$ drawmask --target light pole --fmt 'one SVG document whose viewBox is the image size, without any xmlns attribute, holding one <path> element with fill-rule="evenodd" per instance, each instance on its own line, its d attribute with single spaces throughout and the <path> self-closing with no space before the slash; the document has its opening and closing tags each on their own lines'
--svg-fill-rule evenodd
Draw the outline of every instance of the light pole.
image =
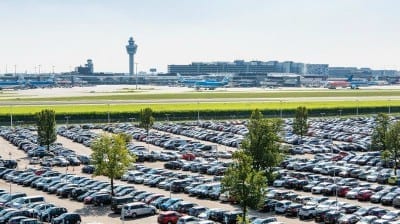
<svg viewBox="0 0 400 224">
<path fill-rule="evenodd" d="M 333 181 L 334 179 L 335 192 L 336 208 L 337 211 L 338 199 L 337 192 L 336 177 L 336 160 L 332 161 L 334 162 L 333 179 L 334 177 Z M 330 143 L 331 153 L 333 157 L 333 142 L 332 135 L 329 135 L 331 144 Z"/>
<path fill-rule="evenodd" d="M 13 127 L 13 114 L 12 105 L 10 105 L 10 124 L 11 130 Z"/>
<path fill-rule="evenodd" d="M 137 72 L 138 68 L 137 70 L 138 66 L 138 64 L 139 63 L 135 62 L 135 76 L 136 90 L 138 89 L 138 74 Z"/>
<path fill-rule="evenodd" d="M 340 109 L 339 111 L 338 109 L 339 115 L 340 119 L 342 114 L 342 109 Z"/>
<path fill-rule="evenodd" d="M 282 118 L 282 100 L 280 100 L 280 118 Z"/>
<path fill-rule="evenodd" d="M 356 112 L 357 117 L 359 114 L 359 102 L 357 98 L 356 103 L 357 104 L 356 107 L 357 105 Z"/>
<path fill-rule="evenodd" d="M 197 110 L 197 116 L 198 124 L 200 122 L 199 113 L 199 102 L 197 102 L 197 106 L 198 104 L 197 108 L 198 112 Z"/>
<path fill-rule="evenodd" d="M 9 193 L 11 196 L 12 185 L 10 180 L 9 189 Z M 12 159 L 12 154 L 10 150 L 9 154 L 10 158 L 10 162 Z"/>
<path fill-rule="evenodd" d="M 66 127 L 68 127 L 69 121 L 70 116 L 65 116 L 66 122 Z"/>
<path fill-rule="evenodd" d="M 167 113 L 166 115 L 165 113 L 166 119 L 166 121 L 169 122 L 169 115 L 171 115 Z"/>
<path fill-rule="evenodd" d="M 388 101 L 388 114 L 392 113 L 391 112 L 391 103 L 390 105 L 391 101 L 392 100 L 388 99 L 389 103 Z"/>
<path fill-rule="evenodd" d="M 107 119 L 109 125 L 110 122 L 110 104 L 108 104 L 108 108 Z"/>
<path fill-rule="evenodd" d="M 325 113 L 323 112 L 319 114 L 322 116 L 320 117 L 324 118 Z"/>
<path fill-rule="evenodd" d="M 41 65 L 39 63 L 38 68 L 38 73 L 40 76 L 41 70 Z"/>
</svg>

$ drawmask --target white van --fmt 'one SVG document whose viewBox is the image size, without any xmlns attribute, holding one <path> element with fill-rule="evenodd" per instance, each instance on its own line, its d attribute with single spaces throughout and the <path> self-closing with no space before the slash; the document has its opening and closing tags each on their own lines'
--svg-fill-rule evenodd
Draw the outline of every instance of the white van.
<svg viewBox="0 0 400 224">
<path fill-rule="evenodd" d="M 10 206 L 14 208 L 19 208 L 17 209 L 24 207 L 32 203 L 39 202 L 45 202 L 45 200 L 44 196 L 40 196 L 40 195 L 38 196 L 28 196 L 14 199 L 11 204 Z"/>
</svg>

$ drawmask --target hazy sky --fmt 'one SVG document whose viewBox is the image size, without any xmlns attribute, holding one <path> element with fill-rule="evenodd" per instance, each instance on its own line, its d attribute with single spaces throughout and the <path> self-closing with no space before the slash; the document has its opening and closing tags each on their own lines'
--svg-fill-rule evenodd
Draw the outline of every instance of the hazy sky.
<svg viewBox="0 0 400 224">
<path fill-rule="evenodd" d="M 253 60 L 289 60 L 308 63 L 327 63 L 334 66 L 350 66 L 395 69 L 400 69 L 400 1 L 394 0 L 160 0 L 0 0 L 0 73 L 4 73 L 7 64 L 9 73 L 17 64 L 17 72 L 34 72 L 34 67 L 40 64 L 42 72 L 50 71 L 54 64 L 56 72 L 65 71 L 84 63 L 89 58 L 93 59 L 95 71 L 118 72 L 128 72 L 128 56 L 125 49 L 129 36 L 133 36 L 138 46 L 135 59 L 139 64 L 139 71 L 146 71 L 154 67 L 161 71 L 167 71 L 167 64 L 187 64 L 193 61 L 232 61 L 236 59 Z"/>
</svg>

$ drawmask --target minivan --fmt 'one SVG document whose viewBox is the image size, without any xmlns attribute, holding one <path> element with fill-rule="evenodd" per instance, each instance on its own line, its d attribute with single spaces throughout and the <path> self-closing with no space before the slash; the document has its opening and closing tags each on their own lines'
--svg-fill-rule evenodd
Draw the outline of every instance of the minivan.
<svg viewBox="0 0 400 224">
<path fill-rule="evenodd" d="M 25 207 L 29 204 L 36 202 L 45 202 L 45 198 L 44 197 L 39 195 L 40 196 L 28 196 L 17 198 L 13 200 L 8 204 L 7 204 L 9 207 L 18 208 L 18 209 L 24 207 Z"/>
<path fill-rule="evenodd" d="M 128 217 L 136 218 L 138 216 L 149 215 L 153 215 L 155 214 L 157 210 L 154 206 L 148 205 L 142 202 L 132 202 L 134 203 L 130 203 L 123 205 L 121 213 L 121 218 L 124 219 Z"/>
<path fill-rule="evenodd" d="M 275 212 L 278 214 L 284 214 L 289 206 L 292 202 L 287 200 L 282 200 L 284 201 L 280 201 L 276 203 L 275 208 Z"/>
</svg>

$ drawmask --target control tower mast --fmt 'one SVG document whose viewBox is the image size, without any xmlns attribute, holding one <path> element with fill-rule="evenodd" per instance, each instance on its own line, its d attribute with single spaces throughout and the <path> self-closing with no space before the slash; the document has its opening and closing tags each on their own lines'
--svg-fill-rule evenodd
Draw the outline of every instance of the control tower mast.
<svg viewBox="0 0 400 224">
<path fill-rule="evenodd" d="M 136 45 L 134 40 L 131 36 L 128 42 L 128 45 L 126 45 L 126 49 L 129 56 L 129 74 L 132 75 L 134 74 L 134 54 L 135 54 L 137 49 L 137 45 Z"/>
</svg>

